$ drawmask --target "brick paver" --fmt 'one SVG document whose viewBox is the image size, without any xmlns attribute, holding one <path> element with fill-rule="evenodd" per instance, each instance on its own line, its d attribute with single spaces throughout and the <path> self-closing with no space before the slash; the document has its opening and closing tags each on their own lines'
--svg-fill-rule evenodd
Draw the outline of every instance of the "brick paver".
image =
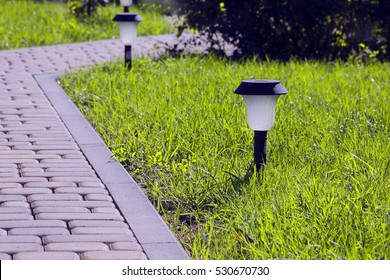
<svg viewBox="0 0 390 280">
<path fill-rule="evenodd" d="M 82 259 L 87 260 L 127 260 L 131 259 L 136 260 L 146 260 L 147 258 L 145 254 L 141 252 L 137 251 L 118 251 L 114 253 L 113 251 L 103 252 L 105 251 L 89 251 L 91 252 L 86 252 L 81 255 Z"/>
<path fill-rule="evenodd" d="M 1 236 L 0 238 L 0 242 L 3 246 L 3 244 L 16 243 L 33 243 L 40 244 L 42 243 L 40 237 L 36 236 L 26 235 L 12 236 L 8 236 L 8 235 L 6 236 Z"/>
<path fill-rule="evenodd" d="M 65 260 L 92 259 L 147 259 L 145 252 L 131 228 L 122 215 L 110 193 L 91 165 L 75 140 L 38 84 L 36 79 L 37 75 L 59 73 L 122 57 L 124 48 L 118 39 L 104 41 L 0 51 L 0 245 L 0 260 L 10 259 L 23 260 L 33 259 L 40 260 L 61 259 Z M 153 48 L 156 42 L 171 42 L 172 36 L 165 36 L 140 38 L 134 48 L 135 55 L 157 56 L 158 50 Z M 144 220 L 146 229 L 148 221 Z"/>
<path fill-rule="evenodd" d="M 12 256 L 8 254 L 2 253 L 0 253 L 0 260 L 11 260 L 12 258 Z"/>
<path fill-rule="evenodd" d="M 12 257 L 16 260 L 79 260 L 80 256 L 76 253 L 72 252 L 26 252 L 22 253 L 17 253 Z M 1 259 L 1 254 L 0 257 Z"/>
</svg>

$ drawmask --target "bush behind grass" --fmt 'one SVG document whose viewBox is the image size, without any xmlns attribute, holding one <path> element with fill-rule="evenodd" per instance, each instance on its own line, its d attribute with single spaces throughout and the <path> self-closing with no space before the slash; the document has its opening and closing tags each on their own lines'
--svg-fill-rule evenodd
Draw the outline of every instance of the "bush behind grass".
<svg viewBox="0 0 390 280">
<path fill-rule="evenodd" d="M 170 58 L 159 61 L 145 60 L 137 61 L 131 73 L 123 70 L 122 63 L 107 64 L 63 78 L 61 83 L 116 156 L 128 169 L 142 187 L 194 259 L 390 259 L 390 120 L 388 63 L 362 65 L 314 62 L 261 62 L 256 59 L 244 62 L 230 62 L 225 59 L 194 57 L 177 59 Z M 245 106 L 240 96 L 232 93 L 242 80 L 250 78 L 280 79 L 290 93 L 278 100 L 275 125 L 268 135 L 268 162 L 261 174 L 253 174 L 251 165 L 253 144 L 253 133 L 246 124 Z"/>
<path fill-rule="evenodd" d="M 220 37 L 236 47 L 235 55 L 242 57 L 250 55 L 257 55 L 263 58 L 268 58 L 287 60 L 292 56 L 303 58 L 332 60 L 339 59 L 347 60 L 352 59 L 365 61 L 372 59 L 388 60 L 390 47 L 389 40 L 390 4 L 389 0 L 323 0 L 319 1 L 295 0 L 276 1 L 272 0 L 207 0 L 176 0 L 187 14 L 179 30 L 187 29 L 187 25 L 204 33 L 210 43 L 209 48 L 218 50 Z"/>
<path fill-rule="evenodd" d="M 116 23 L 112 21 L 116 13 L 123 10 L 121 6 L 109 5 L 106 7 L 99 7 L 94 15 L 78 20 L 72 15 L 65 4 L 46 2 L 40 2 L 21 0 L 0 0 L 0 8 L 2 12 L 0 15 L 0 49 L 8 49 L 69 43 L 107 39 L 119 38 L 119 30 Z M 141 11 L 132 7 L 132 11 L 140 13 L 144 20 L 139 26 L 137 32 L 139 36 L 148 35 L 158 35 L 172 32 L 171 26 L 158 11 L 157 7 L 149 6 L 145 6 Z"/>
</svg>

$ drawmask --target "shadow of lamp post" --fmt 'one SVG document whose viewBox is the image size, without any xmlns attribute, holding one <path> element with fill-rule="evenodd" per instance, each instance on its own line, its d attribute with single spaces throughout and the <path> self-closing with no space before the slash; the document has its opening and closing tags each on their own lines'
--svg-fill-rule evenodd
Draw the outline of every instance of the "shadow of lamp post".
<svg viewBox="0 0 390 280">
<path fill-rule="evenodd" d="M 247 115 L 247 121 L 249 126 L 254 132 L 254 160 L 257 171 L 266 163 L 266 147 L 267 133 L 272 127 L 274 122 L 277 99 L 282 95 L 288 92 L 278 80 L 243 80 L 239 87 L 235 91 L 236 94 L 242 95 L 246 105 Z"/>
<path fill-rule="evenodd" d="M 136 38 L 136 35 L 138 23 L 142 21 L 141 15 L 134 13 L 130 13 L 129 8 L 132 4 L 133 0 L 120 0 L 121 5 L 125 8 L 123 13 L 117 13 L 113 20 L 113 21 L 117 22 L 119 28 L 120 36 L 121 40 L 125 46 L 125 56 L 124 54 L 125 62 L 125 66 L 129 71 L 132 67 L 132 44 Z"/>
</svg>

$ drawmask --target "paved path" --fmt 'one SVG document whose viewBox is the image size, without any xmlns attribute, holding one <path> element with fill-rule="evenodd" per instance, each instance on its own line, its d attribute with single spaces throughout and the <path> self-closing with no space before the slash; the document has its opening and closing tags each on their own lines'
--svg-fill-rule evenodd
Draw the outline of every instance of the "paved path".
<svg viewBox="0 0 390 280">
<path fill-rule="evenodd" d="M 187 255 L 133 180 L 110 154 L 107 148 L 63 92 L 54 80 L 58 75 L 66 71 L 117 58 L 123 56 L 123 45 L 117 40 L 95 42 L 0 51 L 0 259 L 188 259 Z M 134 55 L 155 55 L 153 48 L 156 41 L 167 42 L 173 40 L 170 35 L 139 38 L 134 48 Z"/>
</svg>

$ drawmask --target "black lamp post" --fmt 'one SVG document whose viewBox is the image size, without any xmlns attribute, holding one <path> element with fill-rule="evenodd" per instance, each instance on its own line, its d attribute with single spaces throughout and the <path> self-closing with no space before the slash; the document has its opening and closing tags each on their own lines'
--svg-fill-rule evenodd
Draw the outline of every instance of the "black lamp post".
<svg viewBox="0 0 390 280">
<path fill-rule="evenodd" d="M 136 38 L 136 34 L 138 23 L 143 20 L 139 14 L 129 12 L 129 8 L 132 3 L 132 0 L 121 0 L 120 2 L 124 9 L 124 13 L 117 13 L 113 20 L 113 21 L 117 22 L 119 28 L 121 41 L 125 44 L 125 65 L 129 71 L 132 67 L 132 44 Z"/>
<path fill-rule="evenodd" d="M 287 93 L 287 91 L 279 81 L 275 80 L 244 80 L 234 92 L 243 96 L 247 110 L 247 121 L 249 126 L 254 132 L 254 159 L 257 171 L 266 163 L 266 148 L 267 132 L 272 128 L 274 121 L 276 103 L 278 98 L 282 95 Z"/>
</svg>

